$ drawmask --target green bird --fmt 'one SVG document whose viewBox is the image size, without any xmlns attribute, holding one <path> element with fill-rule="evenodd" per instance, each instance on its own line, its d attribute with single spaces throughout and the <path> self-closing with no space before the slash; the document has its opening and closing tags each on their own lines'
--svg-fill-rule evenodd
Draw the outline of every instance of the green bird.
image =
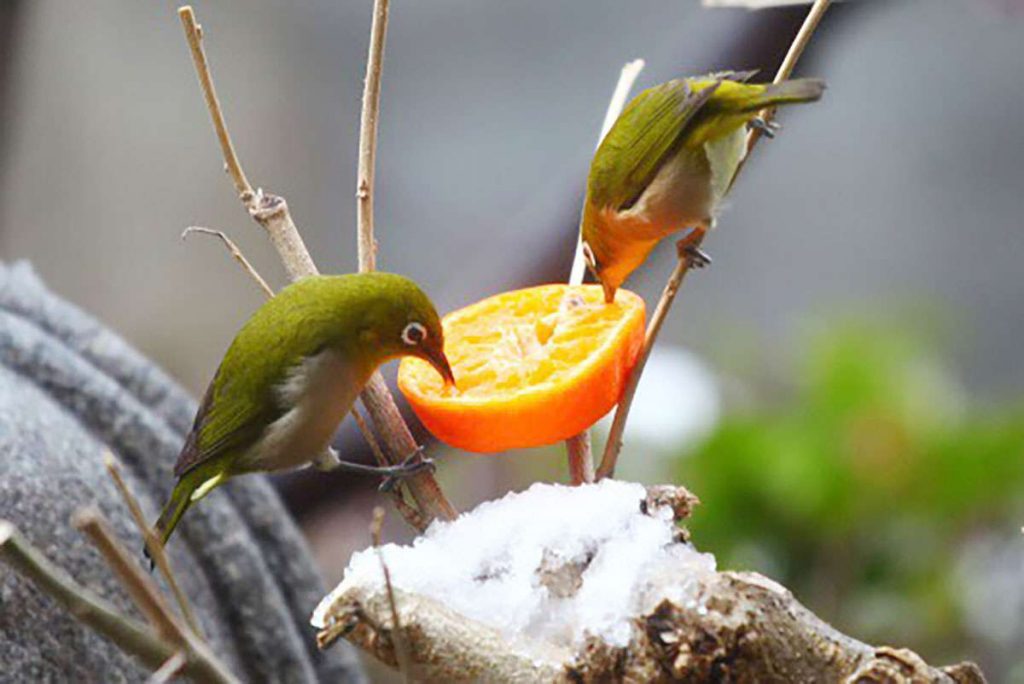
<svg viewBox="0 0 1024 684">
<path fill-rule="evenodd" d="M 378 468 L 341 462 L 329 443 L 335 431 L 376 369 L 390 359 L 407 355 L 417 356 L 431 363 L 449 384 L 455 382 L 445 353 L 442 327 L 433 303 L 414 282 L 400 275 L 377 273 L 309 277 L 292 284 L 261 306 L 248 320 L 231 343 L 203 399 L 174 469 L 177 483 L 155 526 L 161 541 L 165 545 L 188 507 L 230 478 L 245 473 L 287 470 L 308 464 L 327 470 L 337 468 L 395 476 L 416 472 L 431 465 L 414 454 L 401 466 Z"/>
<path fill-rule="evenodd" d="M 675 80 L 645 90 L 629 103 L 596 150 L 590 169 L 580 233 L 587 265 L 603 286 L 607 302 L 613 301 L 615 292 L 662 238 L 687 227 L 705 232 L 713 226 L 717 211 L 746 152 L 746 128 L 756 126 L 772 137 L 775 128 L 757 116 L 766 107 L 815 101 L 821 96 L 826 84 L 819 79 L 798 79 L 775 84 L 747 84 L 755 72 L 730 72 L 700 77 Z M 706 263 L 706 257 L 694 248 L 688 256 L 697 266 Z"/>
</svg>

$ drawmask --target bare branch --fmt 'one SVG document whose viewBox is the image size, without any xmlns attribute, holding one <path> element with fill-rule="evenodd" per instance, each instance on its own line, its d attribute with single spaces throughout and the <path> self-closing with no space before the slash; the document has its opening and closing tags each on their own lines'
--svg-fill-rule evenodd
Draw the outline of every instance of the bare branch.
<svg viewBox="0 0 1024 684">
<path fill-rule="evenodd" d="M 178 11 L 192 55 L 196 71 L 221 148 L 227 169 L 232 178 L 241 200 L 254 220 L 264 227 L 281 258 L 292 281 L 317 273 L 315 265 L 291 217 L 285 199 L 253 189 L 246 177 L 233 147 L 223 114 L 214 88 L 212 76 L 202 43 L 202 32 L 191 6 L 183 6 Z"/>
<path fill-rule="evenodd" d="M 374 507 L 371 528 L 372 542 L 377 554 L 383 574 L 392 624 L 391 632 L 398 669 L 406 682 L 410 681 L 411 667 L 411 661 L 399 615 L 390 573 L 382 552 L 380 548 L 382 528 L 385 513 L 383 507 Z"/>
<path fill-rule="evenodd" d="M 677 263 L 667 282 L 647 329 L 643 348 L 630 376 L 616 412 L 597 474 L 598 479 L 613 476 L 618 457 L 621 450 L 625 426 L 637 386 L 660 329 L 689 268 L 685 252 L 680 248 Z M 786 80 L 790 74 L 832 0 L 816 0 L 790 48 L 775 78 L 775 84 Z M 699 246 L 704 237 L 704 231 L 696 229 L 679 244 L 687 244 L 695 248 Z M 759 131 L 755 128 L 747 136 L 748 155 L 759 138 Z M 730 189 L 744 166 L 742 161 L 730 182 Z M 764 110 L 763 115 L 770 116 L 771 112 Z"/>
<path fill-rule="evenodd" d="M 389 466 L 389 462 L 372 430 L 357 408 L 353 408 L 351 414 L 357 425 L 364 439 L 370 448 L 379 466 Z M 418 511 L 408 504 L 400 488 L 395 486 L 391 491 L 392 500 L 396 508 L 405 520 L 413 527 L 421 532 L 425 530 L 427 525 Z"/>
<path fill-rule="evenodd" d="M 642 373 L 661 328 L 678 291 L 689 269 L 689 261 L 683 257 L 680 249 L 681 254 L 667 282 L 646 330 L 644 342 L 634 368 L 629 376 L 612 423 L 601 462 L 596 474 L 597 480 L 613 476 L 623 441 L 624 430 L 629 413 Z M 692 246 L 697 247 L 703 239 L 705 233 L 695 230 L 688 239 Z"/>
<path fill-rule="evenodd" d="M 645 64 L 643 59 L 636 59 L 625 64 L 622 69 L 604 118 L 597 144 L 598 148 L 621 113 L 634 83 Z M 566 448 L 571 482 L 576 485 L 594 481 L 594 467 L 589 429 L 584 431 L 566 440 Z M 582 231 L 577 238 L 577 244 L 568 285 L 582 285 L 586 269 L 583 250 Z"/>
<path fill-rule="evenodd" d="M 119 578 L 135 604 L 161 637 L 179 646 L 185 643 L 185 633 L 150 578 L 144 574 L 135 561 L 116 540 L 97 509 L 90 508 L 77 511 L 72 520 L 74 526 L 86 535 L 98 549 L 114 572 Z"/>
<path fill-rule="evenodd" d="M 232 256 L 242 267 L 245 272 L 252 278 L 268 298 L 272 298 L 275 294 L 273 290 L 253 266 L 230 237 L 223 231 L 197 226 L 190 226 L 183 231 L 181 238 L 185 239 L 190 235 L 194 233 L 213 236 L 219 238 Z"/>
<path fill-rule="evenodd" d="M 376 270 L 376 243 L 374 235 L 374 179 L 383 56 L 387 30 L 389 0 L 375 0 L 364 87 L 359 144 L 357 195 L 358 250 L 359 268 L 361 272 Z"/>
<path fill-rule="evenodd" d="M 201 665 L 206 674 L 206 681 L 227 682 L 238 682 L 202 641 L 180 623 L 177 617 L 169 608 L 151 578 L 141 570 L 136 561 L 124 548 L 114 535 L 98 510 L 88 508 L 77 511 L 73 517 L 72 523 L 90 539 L 115 573 L 138 608 L 154 627 L 158 635 L 173 646 L 174 650 L 183 650 L 188 654 L 190 663 Z M 173 655 L 173 651 L 160 661 L 160 666 Z"/>
<path fill-rule="evenodd" d="M 812 36 L 833 0 L 815 0 L 788 51 L 772 83 L 778 84 L 790 78 L 797 62 L 805 50 Z M 748 132 L 746 144 L 747 152 L 737 169 L 730 184 L 730 189 L 734 184 L 751 152 L 764 133 L 762 128 L 754 128 Z M 760 113 L 761 118 L 767 122 L 773 119 L 775 114 L 775 108 L 767 108 Z"/>
<path fill-rule="evenodd" d="M 595 478 L 594 464 L 591 451 L 591 436 L 588 428 L 580 433 L 566 440 L 566 445 L 570 476 L 570 482 L 574 485 L 593 483 Z"/>
<path fill-rule="evenodd" d="M 180 588 L 171 569 L 165 550 L 159 539 L 147 522 L 138 502 L 128 487 L 112 454 L 108 451 L 104 456 L 104 462 L 108 472 L 125 503 L 133 519 L 143 538 L 146 549 L 165 580 L 187 624 L 195 635 L 202 637 L 202 633 L 187 598 Z"/>
<path fill-rule="evenodd" d="M 202 46 L 202 30 L 196 19 L 191 6 L 184 6 L 178 10 L 207 106 L 210 112 L 228 172 L 231 176 L 240 197 L 253 197 L 253 190 L 245 175 L 233 146 L 222 112 L 212 79 L 205 53 Z"/>
<path fill-rule="evenodd" d="M 213 81 L 202 45 L 202 35 L 192 9 L 187 6 L 178 10 L 193 55 L 193 59 L 226 161 L 242 200 L 253 219 L 265 229 L 289 276 L 293 281 L 319 273 L 292 219 L 286 202 L 282 197 L 252 190 L 245 178 L 230 142 L 223 116 L 213 88 Z M 381 375 L 375 372 L 361 396 L 371 417 L 382 436 L 389 462 L 396 465 L 416 451 L 418 447 Z M 456 511 L 442 493 L 436 481 L 428 471 L 403 481 L 420 510 L 415 519 L 408 518 L 410 525 L 426 524 L 436 518 L 453 519 Z M 382 36 L 378 42 L 382 51 L 384 42 Z"/>
<path fill-rule="evenodd" d="M 75 618 L 112 642 L 125 652 L 138 658 L 147 666 L 158 669 L 180 650 L 177 646 L 158 637 L 143 624 L 118 612 L 111 604 L 75 582 L 67 573 L 53 564 L 27 541 L 10 521 L 0 520 L 0 558 L 27 579 L 63 606 Z M 222 684 L 234 684 L 238 682 L 223 666 L 200 657 L 190 657 L 183 671 L 195 681 Z"/>
<path fill-rule="evenodd" d="M 178 651 L 155 671 L 154 671 L 145 684 L 164 684 L 170 681 L 179 674 L 187 662 L 187 657 L 184 652 Z"/>
<path fill-rule="evenodd" d="M 380 372 L 375 372 L 361 394 L 361 399 L 380 435 L 389 460 L 393 464 L 401 463 L 419 448 L 400 412 Z M 456 510 L 443 494 L 437 482 L 429 472 L 424 472 L 402 480 L 407 488 L 421 514 L 421 524 L 427 525 L 435 519 L 451 520 L 458 516 Z"/>
<path fill-rule="evenodd" d="M 11 522 L 0 519 L 0 558 L 64 606 L 73 616 L 129 653 L 141 658 L 148 666 L 157 667 L 173 655 L 176 649 L 173 645 L 156 637 L 142 624 L 121 614 L 109 603 L 78 584 L 64 571 L 51 563 L 45 556 L 26 541 Z"/>
</svg>

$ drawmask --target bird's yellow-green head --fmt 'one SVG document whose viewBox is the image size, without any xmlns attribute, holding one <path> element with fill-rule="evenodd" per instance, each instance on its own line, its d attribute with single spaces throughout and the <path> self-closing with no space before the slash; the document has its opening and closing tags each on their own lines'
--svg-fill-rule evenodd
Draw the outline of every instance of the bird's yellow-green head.
<svg viewBox="0 0 1024 684">
<path fill-rule="evenodd" d="M 368 378 L 377 367 L 388 360 L 405 355 L 417 356 L 431 363 L 448 382 L 453 382 L 452 372 L 444 353 L 443 331 L 437 311 L 429 298 L 411 279 L 395 274 L 375 272 L 371 273 L 307 277 L 285 288 L 255 312 L 239 332 L 229 348 L 213 383 L 215 396 L 231 401 L 264 394 L 264 388 L 280 383 L 286 372 L 304 359 L 330 349 L 349 366 L 353 378 Z"/>
<path fill-rule="evenodd" d="M 440 373 L 447 383 L 455 383 L 452 371 L 444 352 L 444 336 L 440 318 L 432 302 L 416 283 L 403 276 L 386 273 L 373 273 L 354 276 L 365 280 L 367 305 L 363 309 L 357 325 L 359 345 L 376 353 L 377 360 L 381 362 L 401 356 L 412 355 L 426 360 Z"/>
</svg>

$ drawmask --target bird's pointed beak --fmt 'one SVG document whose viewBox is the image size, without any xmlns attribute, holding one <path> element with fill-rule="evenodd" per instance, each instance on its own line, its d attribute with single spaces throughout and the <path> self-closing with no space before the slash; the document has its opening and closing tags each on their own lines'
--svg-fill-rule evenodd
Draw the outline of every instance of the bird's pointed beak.
<svg viewBox="0 0 1024 684">
<path fill-rule="evenodd" d="M 437 371 L 442 377 L 446 387 L 456 387 L 454 375 L 449 362 L 443 350 L 439 348 L 437 349 L 425 349 L 425 358 Z"/>
<path fill-rule="evenodd" d="M 614 300 L 617 287 L 611 285 L 607 280 L 600 280 L 601 284 L 604 291 L 605 299 L 605 303 L 612 303 Z"/>
</svg>

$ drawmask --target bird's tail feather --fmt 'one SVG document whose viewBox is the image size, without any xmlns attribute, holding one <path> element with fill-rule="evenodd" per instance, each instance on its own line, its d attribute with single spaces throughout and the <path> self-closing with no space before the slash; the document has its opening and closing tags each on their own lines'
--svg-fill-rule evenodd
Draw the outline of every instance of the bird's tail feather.
<svg viewBox="0 0 1024 684">
<path fill-rule="evenodd" d="M 821 98 L 826 86 L 824 80 L 815 78 L 792 79 L 778 84 L 767 84 L 763 92 L 751 101 L 748 110 L 752 111 L 774 106 L 796 103 L 812 102 Z"/>
<path fill-rule="evenodd" d="M 165 546 L 180 520 L 192 502 L 192 495 L 196 485 L 186 476 L 176 484 L 170 498 L 164 507 L 155 525 L 155 529 L 161 544 Z"/>
</svg>

